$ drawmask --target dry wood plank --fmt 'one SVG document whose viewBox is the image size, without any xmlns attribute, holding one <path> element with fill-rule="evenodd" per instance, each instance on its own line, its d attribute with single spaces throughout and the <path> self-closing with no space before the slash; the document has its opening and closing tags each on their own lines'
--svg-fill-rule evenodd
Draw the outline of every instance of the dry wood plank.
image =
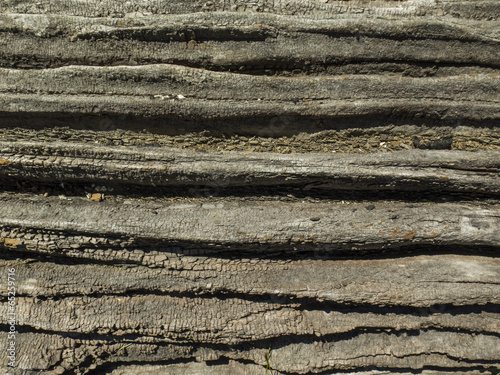
<svg viewBox="0 0 500 375">
<path fill-rule="evenodd" d="M 292 102 L 301 109 L 304 105 L 303 100 L 313 101 L 344 100 L 349 101 L 356 100 L 360 101 L 410 98 L 419 102 L 430 98 L 443 101 L 449 100 L 472 101 L 494 104 L 500 102 L 500 74 L 475 74 L 456 76 L 434 77 L 404 77 L 397 75 L 384 76 L 375 74 L 314 77 L 307 76 L 283 77 L 256 76 L 210 71 L 203 69 L 164 64 L 154 64 L 143 66 L 114 66 L 109 67 L 75 66 L 38 70 L 0 69 L 0 92 L 7 94 L 33 94 L 33 97 L 56 95 L 85 95 L 106 98 L 114 96 L 130 96 L 135 99 L 146 98 L 166 105 L 179 102 L 179 94 L 188 99 L 231 101 L 241 101 Z"/>
<path fill-rule="evenodd" d="M 401 117 L 411 118 L 413 122 L 429 121 L 433 124 L 447 124 L 459 121 L 463 125 L 498 125 L 500 76 L 496 74 L 480 74 L 429 78 L 385 77 L 378 75 L 346 75 L 331 77 L 276 77 L 254 76 L 167 65 L 158 64 L 135 67 L 68 67 L 38 70 L 1 69 L 0 74 L 0 90 L 3 94 L 0 101 L 3 126 L 21 126 L 26 115 L 33 118 L 32 125 L 48 125 L 57 118 L 89 116 L 84 126 L 100 128 L 97 116 L 119 116 L 113 120 L 122 127 L 151 128 L 170 133 L 180 126 L 186 131 L 207 128 L 221 129 L 221 124 L 233 123 L 234 131 L 251 134 L 270 128 L 274 136 L 293 133 L 301 129 L 307 131 L 353 126 L 383 125 L 390 121 L 400 121 Z M 276 118 L 291 116 L 290 124 L 283 127 Z M 147 124 L 140 123 L 130 117 L 142 118 Z M 75 126 L 82 121 L 76 119 L 68 124 Z M 236 119 L 242 119 L 241 125 L 234 124 Z"/>
<path fill-rule="evenodd" d="M 104 130 L 120 128 L 138 131 L 146 129 L 150 131 L 169 134 L 209 131 L 236 133 L 247 135 L 269 134 L 276 136 L 295 134 L 299 132 L 316 132 L 330 129 L 361 128 L 399 124 L 442 126 L 452 126 L 461 125 L 469 127 L 487 126 L 497 128 L 499 119 L 498 103 L 425 99 L 421 100 L 395 99 L 357 101 L 331 100 L 315 100 L 298 106 L 292 102 L 288 103 L 259 101 L 216 101 L 197 99 L 181 99 L 167 105 L 162 101 L 156 101 L 150 98 L 138 98 L 127 96 L 109 96 L 104 97 L 77 95 L 71 96 L 61 95 L 39 96 L 24 94 L 5 94 L 0 97 L 0 106 L 4 109 L 1 114 L 2 125 L 8 127 L 25 127 L 27 118 L 31 127 L 37 128 L 51 126 L 71 126 L 77 129 L 103 130 L 103 121 L 106 125 Z M 291 124 L 286 126 L 280 125 L 282 117 L 286 122 L 292 119 Z"/>
<path fill-rule="evenodd" d="M 3 39 L 0 66 L 17 68 L 2 70 L 0 85 L 4 91 L 0 105 L 3 126 L 23 126 L 28 115 L 31 125 L 48 126 L 67 120 L 68 125 L 99 128 L 93 116 L 117 116 L 112 123 L 125 128 L 173 129 L 190 122 L 188 131 L 200 131 L 208 126 L 219 130 L 241 122 L 234 130 L 257 134 L 273 117 L 287 115 L 304 117 L 294 130 L 313 131 L 365 125 L 385 125 L 396 122 L 439 125 L 498 126 L 499 21 L 492 15 L 490 21 L 462 17 L 459 10 L 450 11 L 455 17 L 407 17 L 398 10 L 410 9 L 417 14 L 426 15 L 424 8 L 434 8 L 444 15 L 442 7 L 463 8 L 458 2 L 442 4 L 429 3 L 403 4 L 396 10 L 392 2 L 365 6 L 367 13 L 334 19 L 317 17 L 314 7 L 319 5 L 324 15 L 328 15 L 328 9 L 339 5 L 298 1 L 312 13 L 299 18 L 295 11 L 288 15 L 241 11 L 217 12 L 192 12 L 191 5 L 175 3 L 187 11 L 182 14 L 156 9 L 146 16 L 109 15 L 89 18 L 63 14 L 24 14 L 19 11 L 30 7 L 25 1 L 12 7 L 0 20 Z M 413 79 L 384 78 L 379 72 L 424 77 L 435 75 L 444 79 L 425 78 Z M 66 65 L 88 65 L 30 71 L 25 68 L 53 68 Z M 289 77 L 256 77 L 275 72 Z M 371 8 L 383 11 L 378 16 L 369 12 Z M 124 6 L 110 1 L 109 7 Z M 305 73 L 322 77 L 308 78 Z M 491 11 L 495 6 L 484 3 Z M 114 68 L 108 65 L 129 65 Z M 231 72 L 211 72 L 206 69 Z M 164 64 L 179 64 L 175 67 Z"/>
<path fill-rule="evenodd" d="M 494 336 L 500 334 L 497 323 L 500 314 L 478 308 L 474 312 L 460 313 L 460 309 L 442 307 L 443 312 L 432 314 L 436 309 L 413 311 L 409 314 L 387 310 L 379 312 L 369 306 L 360 307 L 367 312 L 337 311 L 334 306 L 322 305 L 323 310 L 310 308 L 305 310 L 293 302 L 279 304 L 264 300 L 252 300 L 230 297 L 192 298 L 155 295 L 110 295 L 101 297 L 75 296 L 43 301 L 29 297 L 18 297 L 18 313 L 22 316 L 25 329 L 68 333 L 110 335 L 120 338 L 137 337 L 137 342 L 185 344 L 202 341 L 205 345 L 216 344 L 236 344 L 295 336 L 326 337 L 337 334 L 384 329 L 391 331 L 439 330 L 464 332 Z M 7 304 L 3 303 L 0 308 L 1 313 L 7 314 Z M 137 312 L 137 306 L 141 306 L 141 312 Z M 476 322 L 470 324 L 472 316 Z"/>
<path fill-rule="evenodd" d="M 31 14 L 55 14 L 91 17 L 105 17 L 110 16 L 131 18 L 139 16 L 170 14 L 182 14 L 200 12 L 233 12 L 258 14 L 267 13 L 302 16 L 307 15 L 316 18 L 334 18 L 364 14 L 382 17 L 389 17 L 422 18 L 434 16 L 455 17 L 486 20 L 498 19 L 500 15 L 500 8 L 498 2 L 491 0 L 475 0 L 466 2 L 455 0 L 434 1 L 424 0 L 374 0 L 370 1 L 362 0 L 331 0 L 327 2 L 304 0 L 263 0 L 259 1 L 239 0 L 216 0 L 209 3 L 187 2 L 183 0 L 174 0 L 167 2 L 148 2 L 124 3 L 118 0 L 90 0 L 82 1 L 74 0 L 35 2 L 28 0 L 19 0 L 15 2 L 5 2 L 0 5 L 0 10 L 7 12 L 17 12 Z"/>
<path fill-rule="evenodd" d="M 261 375 L 264 370 L 256 365 L 240 363 L 231 359 L 228 364 L 214 365 L 208 365 L 204 363 L 185 363 L 166 365 L 122 365 L 113 370 L 112 375 L 154 375 L 160 373 L 172 373 L 178 375 L 197 375 L 201 373 L 208 375 L 231 375 L 236 374 L 257 375 Z M 487 375 L 492 375 L 495 371 L 480 372 L 477 370 L 465 371 L 467 370 L 448 372 L 444 371 L 422 370 L 413 370 L 410 372 L 403 370 L 393 370 L 390 374 L 399 375 L 476 375 L 482 374 Z M 380 370 L 370 370 L 365 367 L 364 371 L 348 372 L 348 374 L 365 375 L 376 375 L 380 374 Z M 284 373 L 274 370 L 272 375 L 279 375 Z"/>
</svg>

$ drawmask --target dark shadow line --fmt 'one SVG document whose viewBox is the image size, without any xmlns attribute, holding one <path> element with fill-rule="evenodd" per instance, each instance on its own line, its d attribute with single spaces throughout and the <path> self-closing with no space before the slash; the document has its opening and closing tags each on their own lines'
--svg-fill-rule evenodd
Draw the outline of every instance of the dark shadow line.
<svg viewBox="0 0 500 375">
<path fill-rule="evenodd" d="M 198 117 L 179 114 L 167 114 L 154 117 L 116 113 L 110 113 L 92 114 L 88 113 L 44 112 L 37 113 L 25 112 L 10 113 L 0 111 L 0 128 L 15 127 L 29 129 L 43 129 L 49 127 L 69 127 L 73 129 L 99 131 L 119 130 L 148 131 L 152 133 L 175 136 L 195 132 L 209 131 L 215 135 L 232 135 L 257 136 L 265 132 L 269 132 L 269 124 L 274 123 L 279 116 L 294 116 L 294 121 L 289 126 L 272 130 L 272 137 L 291 136 L 301 133 L 314 133 L 326 130 L 341 130 L 359 128 L 366 129 L 383 126 L 401 126 L 405 125 L 443 127 L 469 126 L 477 128 L 493 128 L 500 127 L 500 119 L 486 118 L 479 120 L 471 118 L 441 118 L 437 115 L 425 118 L 416 117 L 416 111 L 396 108 L 389 108 L 371 114 L 351 115 L 317 116 L 291 113 L 269 116 L 242 115 L 213 118 Z"/>
<path fill-rule="evenodd" d="M 341 180 L 332 178 L 320 178 L 312 176 L 297 183 L 288 184 L 258 181 L 244 185 L 238 183 L 208 182 L 200 184 L 189 183 L 184 186 L 156 185 L 154 181 L 137 182 L 133 181 L 117 181 L 95 178 L 82 179 L 48 177 L 41 180 L 35 177 L 15 177 L 4 175 L 0 171 L 0 192 L 27 193 L 40 192 L 56 196 L 63 195 L 70 198 L 85 197 L 87 193 L 95 191 L 91 184 L 103 185 L 108 189 L 112 189 L 111 197 L 168 199 L 180 197 L 190 199 L 199 199 L 248 198 L 276 200 L 278 199 L 290 201 L 308 199 L 340 201 L 367 202 L 367 207 L 372 202 L 386 201 L 415 203 L 426 202 L 442 203 L 447 202 L 476 202 L 489 199 L 500 201 L 500 193 L 474 189 L 459 191 L 455 186 L 447 187 L 447 181 L 438 182 L 434 185 L 427 181 L 420 185 L 415 182 L 405 182 L 403 178 L 399 181 L 390 177 L 382 177 L 370 181 L 374 188 L 366 187 L 362 189 L 336 187 L 355 185 L 355 179 L 346 177 Z M 379 185 L 394 184 L 390 188 L 380 189 Z M 319 187 L 306 187 L 315 184 Z M 72 173 L 79 173 L 76 169 Z"/>
<path fill-rule="evenodd" d="M 86 243 L 81 247 L 100 249 L 119 250 L 127 252 L 138 250 L 148 253 L 152 251 L 175 254 L 177 256 L 200 256 L 234 260 L 244 258 L 268 260 L 370 260 L 397 259 L 423 255 L 469 255 L 496 258 L 500 257 L 500 246 L 489 246 L 469 244 L 397 244 L 389 246 L 380 245 L 355 250 L 351 249 L 351 245 L 327 244 L 300 243 L 282 244 L 265 243 L 233 244 L 160 240 L 134 237 L 134 244 L 125 247 L 117 246 L 107 247 L 101 244 Z M 107 264 L 111 265 L 124 264 L 143 265 L 140 261 L 120 260 L 98 260 L 69 256 L 61 251 L 47 252 L 38 252 L 19 245 L 14 248 L 0 243 L 0 249 L 3 249 L 0 259 L 16 259 L 27 255 L 40 261 L 66 265 L 71 264 Z M 103 237 L 127 240 L 128 238 L 118 236 L 98 234 L 97 237 Z M 91 232 L 81 232 L 74 235 L 93 236 Z M 72 232 L 52 231 L 47 231 L 51 233 L 64 233 L 67 237 Z"/>
</svg>

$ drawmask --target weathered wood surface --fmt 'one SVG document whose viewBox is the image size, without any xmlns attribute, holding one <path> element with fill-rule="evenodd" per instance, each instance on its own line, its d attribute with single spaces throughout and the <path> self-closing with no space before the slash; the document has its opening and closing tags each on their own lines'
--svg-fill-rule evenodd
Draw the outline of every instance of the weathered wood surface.
<svg viewBox="0 0 500 375">
<path fill-rule="evenodd" d="M 230 258 L 222 256 L 193 255 L 171 252 L 150 251 L 142 256 L 142 261 L 116 267 L 111 262 L 100 264 L 96 261 L 68 267 L 62 264 L 29 262 L 17 264 L 20 280 L 19 286 L 20 293 L 42 298 L 59 297 L 72 297 L 80 295 L 99 297 L 106 294 L 121 295 L 140 293 L 151 295 L 194 293 L 206 290 L 211 292 L 258 300 L 262 295 L 272 302 L 286 301 L 290 299 L 302 304 L 314 298 L 335 303 L 366 305 L 376 310 L 378 306 L 395 305 L 405 307 L 429 308 L 436 304 L 443 304 L 459 306 L 497 304 L 499 299 L 498 260 L 487 257 L 467 255 L 422 255 L 397 259 L 347 260 L 335 260 L 319 257 L 308 259 L 289 261 L 281 259 L 264 259 L 257 263 L 253 257 Z M 475 327 L 476 322 L 469 320 L 467 329 L 480 331 L 483 327 Z M 492 321 L 489 329 L 496 333 L 499 327 Z M 57 275 L 58 283 L 55 287 L 50 275 Z M 9 263 L 3 260 L 2 267 L 7 267 Z M 345 310 L 356 310 L 346 305 Z M 437 283 L 446 287 L 436 288 Z M 387 273 L 386 277 L 382 278 L 382 272 Z"/>
<path fill-rule="evenodd" d="M 23 114 L 42 118 L 48 113 L 61 116 L 102 115 L 120 117 L 123 113 L 150 121 L 161 131 L 171 132 L 179 124 L 194 130 L 202 129 L 207 122 L 230 124 L 240 132 L 246 132 L 265 127 L 272 117 L 288 115 L 300 118 L 315 118 L 311 129 L 334 128 L 347 117 L 351 124 L 368 117 L 371 125 L 384 123 L 377 116 L 389 117 L 396 121 L 402 117 L 407 117 L 447 124 L 459 121 L 465 125 L 487 125 L 499 123 L 500 75 L 496 73 L 462 76 L 419 78 L 390 76 L 352 75 L 317 77 L 280 77 L 248 76 L 226 72 L 213 72 L 200 69 L 164 65 L 128 66 L 106 67 L 72 66 L 55 69 L 44 69 L 43 73 L 23 70 L 3 69 L 0 76 L 1 107 L 6 109 L 4 115 Z M 292 123 L 285 128 L 275 130 L 281 134 L 297 131 L 297 124 Z M 238 118 L 246 119 L 244 126 L 238 126 L 233 121 Z M 130 119 L 115 119 L 125 125 Z M 500 51 L 500 41 L 494 50 Z M 500 52 L 494 59 L 500 62 Z M 13 125 L 17 117 L 11 117 Z M 330 50 L 336 47 L 324 47 Z"/>
<path fill-rule="evenodd" d="M 497 374 L 500 370 L 500 150 L 500 3 L 496 1 L 375 0 L 325 1 L 301 0 L 126 1 L 51 1 L 9 0 L 0 2 L 0 270 L 0 325 L 0 374 L 266 374 L 267 360 L 274 374 Z M 8 367 L 8 277 L 10 269 L 16 269 L 16 367 Z M 336 145 L 318 150 L 319 139 Z"/>
<path fill-rule="evenodd" d="M 271 186 L 302 185 L 305 190 L 319 189 L 324 190 L 346 189 L 373 190 L 445 191 L 451 192 L 500 194 L 500 152 L 493 151 L 470 154 L 450 151 L 404 151 L 396 153 L 369 155 L 294 154 L 290 155 L 221 152 L 215 153 L 182 151 L 178 149 L 123 148 L 65 143 L 17 142 L 2 142 L 0 150 L 0 160 L 2 164 L 0 175 L 30 179 L 42 179 L 46 181 L 111 183 L 162 186 L 212 186 L 222 189 L 244 186 Z"/>
<path fill-rule="evenodd" d="M 4 238 L 39 249 L 38 239 L 23 239 L 23 227 L 52 231 L 84 232 L 98 236 L 132 237 L 146 241 L 192 242 L 204 246 L 211 244 L 242 246 L 249 245 L 268 247 L 286 245 L 341 250 L 385 249 L 406 245 L 473 246 L 498 246 L 500 242 L 500 212 L 497 205 L 491 208 L 481 208 L 475 205 L 444 203 L 404 203 L 398 202 L 377 204 L 372 207 L 361 203 L 288 203 L 267 201 L 172 203 L 142 203 L 138 201 L 92 202 L 82 198 L 64 199 L 57 197 L 46 198 L 3 195 L 0 199 L 0 225 L 4 228 L 22 228 L 5 233 Z M 56 249 L 64 246 L 64 237 L 60 246 L 56 240 Z"/>
<path fill-rule="evenodd" d="M 19 2 L 3 4 L 4 13 L 0 19 L 1 46 L 0 55 L 0 111 L 5 125 L 21 126 L 28 117 L 32 126 L 64 125 L 79 128 L 99 129 L 104 116 L 109 126 L 134 129 L 147 128 L 166 133 L 211 130 L 250 134 L 269 130 L 269 123 L 277 116 L 295 116 L 289 125 L 272 128 L 273 135 L 327 129 L 394 124 L 486 126 L 499 126 L 500 25 L 498 4 L 494 2 L 377 1 L 324 3 L 310 0 L 249 2 L 221 0 L 217 2 L 177 2 L 166 4 L 145 1 L 132 4 L 110 1 L 96 5 L 92 2 L 76 2 L 72 5 Z"/>
</svg>

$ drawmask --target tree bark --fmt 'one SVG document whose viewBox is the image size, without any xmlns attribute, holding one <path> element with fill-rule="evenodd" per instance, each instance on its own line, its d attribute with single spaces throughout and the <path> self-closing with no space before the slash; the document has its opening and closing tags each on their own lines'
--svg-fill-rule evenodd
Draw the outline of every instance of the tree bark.
<svg viewBox="0 0 500 375">
<path fill-rule="evenodd" d="M 493 151 L 470 154 L 448 151 L 408 151 L 386 154 L 356 156 L 319 154 L 286 155 L 245 153 L 213 153 L 182 151 L 178 149 L 163 150 L 128 147 L 128 149 L 66 143 L 12 142 L 3 142 L 0 151 L 2 166 L 0 173 L 6 176 L 57 182 L 92 182 L 104 184 L 158 186 L 211 186 L 220 190 L 244 186 L 302 186 L 306 191 L 314 189 L 334 191 L 338 189 L 374 190 L 445 191 L 450 192 L 500 194 L 500 152 Z"/>
<path fill-rule="evenodd" d="M 140 1 L 6 1 L 0 3 L 0 317 L 0 372 L 8 374 L 335 374 L 497 374 L 500 370 L 500 199 L 500 4 L 495 1 L 360 0 L 340 1 L 286 0 Z M 14 367 L 7 355 L 14 345 Z"/>
</svg>

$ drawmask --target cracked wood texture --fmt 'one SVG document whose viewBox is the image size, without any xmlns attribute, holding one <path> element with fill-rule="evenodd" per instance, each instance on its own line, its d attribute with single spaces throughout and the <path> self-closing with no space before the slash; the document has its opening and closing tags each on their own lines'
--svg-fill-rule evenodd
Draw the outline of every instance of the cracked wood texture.
<svg viewBox="0 0 500 375">
<path fill-rule="evenodd" d="M 76 375 L 217 374 L 497 375 L 500 368 L 500 2 L 484 0 L 131 0 L 7 0 L 0 2 L 0 317 L 0 372 L 11 375 L 58 374 Z M 14 280 L 14 326 L 8 298 Z M 7 355 L 14 345 L 14 367 Z"/>
</svg>

